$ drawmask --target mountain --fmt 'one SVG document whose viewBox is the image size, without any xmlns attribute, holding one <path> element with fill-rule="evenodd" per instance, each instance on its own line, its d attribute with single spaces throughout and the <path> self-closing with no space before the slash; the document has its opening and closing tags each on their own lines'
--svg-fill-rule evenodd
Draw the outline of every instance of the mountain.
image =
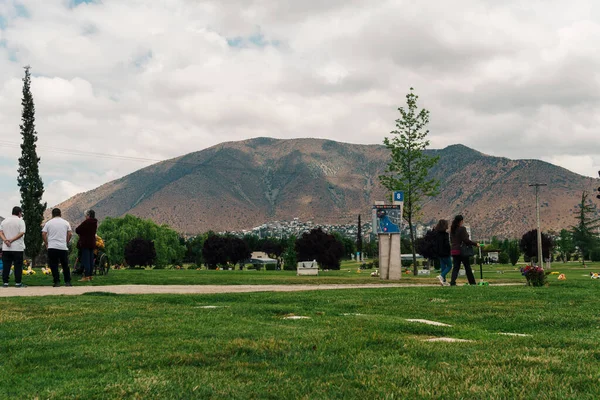
<svg viewBox="0 0 600 400">
<path fill-rule="evenodd" d="M 318 139 L 289 139 L 256 138 L 248 140 L 221 144 L 147 167 L 85 193 L 79 194 L 58 205 L 70 221 L 80 221 L 86 209 L 93 208 L 99 218 L 121 216 L 128 213 L 169 225 L 182 233 L 193 234 L 210 230 L 222 231 L 248 229 L 272 220 L 290 220 L 295 217 L 317 223 L 339 224 L 355 222 L 358 214 L 363 214 L 363 221 L 369 219 L 371 206 L 375 201 L 387 199 L 386 192 L 379 184 L 379 178 L 389 161 L 389 152 L 383 145 L 358 145 Z M 517 160 L 488 156 L 462 145 L 453 145 L 443 149 L 428 152 L 441 158 L 430 174 L 442 182 L 440 194 L 424 203 L 422 222 L 427 223 L 461 213 L 471 227 L 474 237 L 516 237 L 535 227 L 535 191 L 527 184 L 540 182 L 549 184 L 540 190 L 542 230 L 557 230 L 574 224 L 573 211 L 581 197 L 581 192 L 598 186 L 599 180 L 578 175 L 563 168 L 537 160 Z"/>
</svg>

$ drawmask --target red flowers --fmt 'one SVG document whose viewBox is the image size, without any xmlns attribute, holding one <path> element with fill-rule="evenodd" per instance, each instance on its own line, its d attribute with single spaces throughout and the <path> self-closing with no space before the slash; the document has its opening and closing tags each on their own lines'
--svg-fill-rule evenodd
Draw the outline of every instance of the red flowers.
<svg viewBox="0 0 600 400">
<path fill-rule="evenodd" d="M 546 285 L 546 273 L 542 267 L 536 266 L 528 265 L 520 270 L 522 275 L 526 277 L 527 283 L 530 286 L 542 286 Z"/>
</svg>

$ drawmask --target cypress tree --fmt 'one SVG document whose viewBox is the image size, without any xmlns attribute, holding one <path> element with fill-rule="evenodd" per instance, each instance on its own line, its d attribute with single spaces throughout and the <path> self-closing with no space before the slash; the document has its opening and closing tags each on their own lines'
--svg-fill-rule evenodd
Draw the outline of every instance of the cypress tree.
<svg viewBox="0 0 600 400">
<path fill-rule="evenodd" d="M 361 261 L 363 258 L 362 253 L 362 233 L 361 220 L 361 216 L 359 213 L 358 218 L 358 226 L 357 230 L 356 247 L 357 251 L 360 255 Z M 359 261 L 360 261 L 360 260 L 356 260 Z"/>
<path fill-rule="evenodd" d="M 27 230 L 25 237 L 25 255 L 32 258 L 33 265 L 42 248 L 41 225 L 43 221 L 43 214 L 46 208 L 46 203 L 41 203 L 44 190 L 43 183 L 40 177 L 39 170 L 40 159 L 37 155 L 36 149 L 37 135 L 35 128 L 35 108 L 30 86 L 31 84 L 30 67 L 26 66 L 23 80 L 22 115 L 22 122 L 20 129 L 23 141 L 21 145 L 21 155 L 19 159 L 18 180 L 21 196 L 21 206 Z"/>
</svg>

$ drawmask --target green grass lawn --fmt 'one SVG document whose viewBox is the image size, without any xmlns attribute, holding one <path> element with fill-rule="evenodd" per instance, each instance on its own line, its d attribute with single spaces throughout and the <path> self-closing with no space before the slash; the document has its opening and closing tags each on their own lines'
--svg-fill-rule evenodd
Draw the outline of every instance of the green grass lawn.
<svg viewBox="0 0 600 400">
<path fill-rule="evenodd" d="M 432 287 L 326 291 L 320 292 L 193 295 L 110 295 L 99 293 L 87 295 L 0 299 L 0 398 L 88 399 L 103 398 L 177 399 L 200 398 L 346 399 L 463 398 L 488 399 L 600 399 L 600 304 L 597 299 L 600 281 L 583 277 L 581 271 L 572 271 L 566 282 L 552 279 L 550 287 Z M 430 343 L 422 340 L 434 337 L 448 337 L 473 340 L 469 343 Z M 454 325 L 443 327 L 407 322 L 408 318 L 428 319 Z M 500 336 L 500 332 L 528 334 L 532 337 Z M 290 315 L 310 317 L 298 320 L 284 319 Z M 163 271 L 178 274 L 186 271 Z"/>
<path fill-rule="evenodd" d="M 219 271 L 193 268 L 177 270 L 173 269 L 155 270 L 129 269 L 111 270 L 107 276 L 97 276 L 91 284 L 96 286 L 109 285 L 135 284 L 174 285 L 229 285 L 252 284 L 343 284 L 391 283 L 369 276 L 375 270 L 363 270 L 358 274 L 358 263 L 350 261 L 343 263 L 340 271 L 320 271 L 318 276 L 297 276 L 294 271 L 262 271 L 251 270 Z M 518 268 L 511 265 L 483 266 L 484 280 L 493 283 L 525 282 Z M 554 263 L 552 270 L 566 273 L 568 279 L 586 279 L 585 275 L 591 271 L 600 272 L 600 263 L 596 263 L 585 269 L 578 263 Z M 403 274 L 401 283 L 432 284 L 438 284 L 437 278 L 438 272 L 432 271 L 430 276 L 414 276 L 410 274 Z M 35 269 L 37 274 L 23 277 L 23 281 L 30 286 L 52 286 L 52 278 L 42 274 L 40 269 Z M 76 281 L 81 277 L 76 274 L 73 279 L 73 285 L 90 285 L 90 283 L 80 283 Z M 479 266 L 474 266 L 475 276 L 478 282 L 480 278 Z M 466 277 L 459 277 L 459 284 L 466 282 Z M 557 280 L 555 276 L 550 276 L 551 281 Z"/>
</svg>

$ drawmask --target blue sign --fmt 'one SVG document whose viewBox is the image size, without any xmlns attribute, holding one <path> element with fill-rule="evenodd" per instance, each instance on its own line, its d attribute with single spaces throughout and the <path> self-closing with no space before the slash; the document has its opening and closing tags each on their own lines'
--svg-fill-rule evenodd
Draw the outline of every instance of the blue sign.
<svg viewBox="0 0 600 400">
<path fill-rule="evenodd" d="M 403 202 L 404 200 L 404 192 L 402 191 L 394 191 L 393 196 L 393 201 L 398 202 Z"/>
<path fill-rule="evenodd" d="M 379 234 L 383 234 L 400 233 L 401 215 L 401 209 L 400 205 L 380 205 L 373 207 L 373 223 L 374 231 Z"/>
</svg>

